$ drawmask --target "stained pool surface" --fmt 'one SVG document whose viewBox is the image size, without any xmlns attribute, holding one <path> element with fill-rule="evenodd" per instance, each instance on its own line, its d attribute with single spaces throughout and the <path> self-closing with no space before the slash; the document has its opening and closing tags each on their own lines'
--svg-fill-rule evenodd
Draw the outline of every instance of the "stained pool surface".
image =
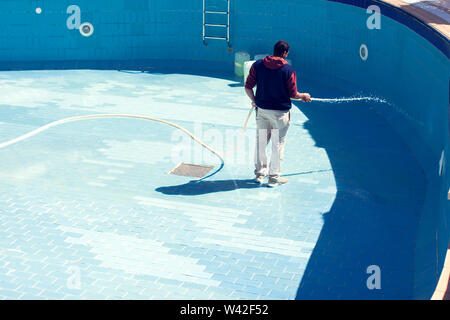
<svg viewBox="0 0 450 320">
<path fill-rule="evenodd" d="M 238 153 L 225 160 L 225 166 L 209 178 L 201 180 L 167 174 L 180 162 L 220 166 L 218 159 L 175 128 L 149 121 L 126 118 L 91 119 L 63 124 L 0 150 L 0 298 L 7 299 L 321 299 L 355 298 L 364 299 L 411 298 L 413 289 L 413 247 L 424 190 L 424 174 L 403 141 L 378 113 L 379 108 L 393 107 L 376 101 L 359 101 L 348 103 L 295 103 L 282 168 L 290 183 L 273 189 L 253 184 L 254 114 Z M 152 116 L 181 125 L 221 152 L 232 150 L 250 107 L 241 84 L 235 80 L 198 75 L 120 71 L 67 70 L 63 71 L 18 71 L 0 73 L 0 144 L 57 120 L 80 115 L 115 113 Z M 329 98 L 362 94 L 342 91 L 327 84 L 304 81 L 302 90 L 318 97 Z M 382 270 L 381 290 L 371 290 L 367 285 L 369 267 L 376 265 Z"/>
</svg>

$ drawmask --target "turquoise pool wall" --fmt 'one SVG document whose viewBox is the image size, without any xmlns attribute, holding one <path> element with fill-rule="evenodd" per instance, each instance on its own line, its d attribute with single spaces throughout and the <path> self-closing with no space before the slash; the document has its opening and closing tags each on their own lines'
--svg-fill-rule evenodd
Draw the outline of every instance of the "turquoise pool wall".
<svg viewBox="0 0 450 320">
<path fill-rule="evenodd" d="M 249 0 L 243 1 L 231 0 L 231 51 L 225 41 L 210 40 L 206 47 L 202 40 L 202 0 L 177 1 L 173 0 L 67 1 L 56 0 L 46 1 L 2 0 L 0 4 L 0 17 L 3 26 L 0 31 L 0 69 L 7 70 L 29 69 L 66 69 L 87 68 L 110 69 L 139 68 L 159 71 L 204 72 L 233 78 L 234 52 L 246 51 L 251 54 L 270 53 L 274 42 L 283 38 L 291 43 L 290 59 L 298 73 L 300 90 L 308 91 L 308 82 L 313 80 L 342 89 L 350 94 L 371 94 L 388 100 L 390 104 L 378 105 L 377 111 L 387 119 L 403 138 L 424 171 L 427 190 L 416 238 L 416 261 L 414 265 L 414 298 L 430 298 L 442 268 L 450 236 L 449 218 L 450 202 L 446 197 L 450 187 L 450 178 L 447 167 L 450 154 L 449 135 L 449 84 L 450 65 L 448 60 L 449 42 L 431 31 L 412 17 L 377 1 L 346 1 L 342 2 L 319 0 L 287 1 Z M 80 23 L 89 22 L 95 27 L 92 37 L 83 37 L 78 30 L 67 28 L 74 21 L 67 9 L 71 4 L 80 7 Z M 368 29 L 366 22 L 370 15 L 365 8 L 375 3 L 381 7 L 381 29 Z M 367 44 L 369 55 L 365 62 L 359 57 L 360 44 Z M 214 9 L 223 9 L 226 1 L 206 1 Z M 42 8 L 42 13 L 36 14 L 36 7 Z M 311 92 L 313 96 L 327 94 Z M 440 173 L 440 161 L 443 169 Z"/>
</svg>

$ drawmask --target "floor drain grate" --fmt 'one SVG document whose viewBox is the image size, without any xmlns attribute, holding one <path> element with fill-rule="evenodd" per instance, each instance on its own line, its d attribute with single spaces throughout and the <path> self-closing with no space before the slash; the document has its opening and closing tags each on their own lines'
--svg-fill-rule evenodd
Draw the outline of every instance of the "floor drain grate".
<svg viewBox="0 0 450 320">
<path fill-rule="evenodd" d="M 214 166 L 199 165 L 180 163 L 173 169 L 168 173 L 170 174 L 191 177 L 200 178 L 204 177 L 213 167 Z"/>
</svg>

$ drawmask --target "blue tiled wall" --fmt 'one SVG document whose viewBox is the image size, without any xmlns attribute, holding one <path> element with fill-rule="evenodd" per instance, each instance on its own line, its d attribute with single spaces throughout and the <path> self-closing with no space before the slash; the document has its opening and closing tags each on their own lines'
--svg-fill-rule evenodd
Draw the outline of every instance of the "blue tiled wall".
<svg viewBox="0 0 450 320">
<path fill-rule="evenodd" d="M 351 92 L 377 95 L 390 101 L 391 105 L 381 106 L 378 112 L 384 115 L 399 132 L 424 170 L 427 181 L 427 194 L 417 235 L 415 273 L 415 298 L 430 298 L 442 266 L 450 234 L 449 220 L 450 203 L 447 199 L 450 182 L 448 160 L 450 156 L 449 133 L 449 42 L 407 15 L 378 1 L 272 0 L 231 0 L 231 50 L 225 41 L 210 40 L 206 47 L 202 40 L 202 1 L 198 0 L 100 0 L 96 1 L 78 0 L 1 0 L 0 5 L 0 69 L 83 68 L 137 68 L 174 69 L 192 72 L 199 69 L 226 73 L 232 77 L 234 53 L 243 49 L 252 55 L 271 51 L 274 41 L 285 39 L 291 43 L 291 58 L 299 76 L 299 86 L 308 91 L 308 79 L 318 80 Z M 81 11 L 81 23 L 90 21 L 95 30 L 91 37 L 83 37 L 78 30 L 69 30 L 65 24 L 70 15 L 66 12 L 69 5 L 78 5 Z M 366 26 L 368 15 L 365 8 L 371 4 L 381 5 L 381 29 L 369 30 Z M 369 51 L 369 59 L 363 62 L 359 56 L 359 46 L 366 43 Z M 212 7 L 221 8 L 225 1 L 217 0 L 206 0 Z M 444 173 L 439 177 L 439 163 L 444 150 Z M 41 14 L 36 13 L 37 6 L 43 9 Z"/>
</svg>

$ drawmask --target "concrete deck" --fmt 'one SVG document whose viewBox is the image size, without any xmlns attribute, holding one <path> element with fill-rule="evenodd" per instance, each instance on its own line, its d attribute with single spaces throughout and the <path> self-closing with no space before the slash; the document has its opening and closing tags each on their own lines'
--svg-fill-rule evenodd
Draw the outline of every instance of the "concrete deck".
<svg viewBox="0 0 450 320">
<path fill-rule="evenodd" d="M 392 5 L 400 8 L 416 17 L 436 30 L 446 37 L 450 39 L 450 0 L 385 0 L 383 1 Z"/>
</svg>

